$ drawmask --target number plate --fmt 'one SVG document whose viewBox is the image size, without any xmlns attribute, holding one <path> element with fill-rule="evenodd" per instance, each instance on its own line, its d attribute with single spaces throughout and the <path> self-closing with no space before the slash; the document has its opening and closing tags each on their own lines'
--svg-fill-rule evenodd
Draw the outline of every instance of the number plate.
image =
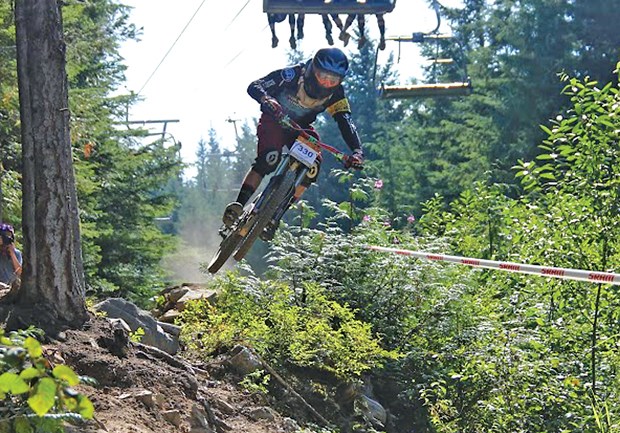
<svg viewBox="0 0 620 433">
<path fill-rule="evenodd" d="M 311 167 L 314 163 L 318 155 L 318 151 L 315 150 L 303 143 L 299 141 L 295 141 L 290 151 L 290 155 L 294 157 L 302 163 L 308 167 Z"/>
</svg>

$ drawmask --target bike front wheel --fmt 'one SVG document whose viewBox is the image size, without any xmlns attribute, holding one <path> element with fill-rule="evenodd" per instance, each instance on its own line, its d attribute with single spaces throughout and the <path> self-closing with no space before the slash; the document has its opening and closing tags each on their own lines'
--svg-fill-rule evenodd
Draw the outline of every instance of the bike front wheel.
<svg viewBox="0 0 620 433">
<path fill-rule="evenodd" d="M 296 176 L 296 172 L 288 169 L 282 176 L 279 182 L 275 184 L 273 188 L 265 191 L 264 194 L 268 194 L 264 199 L 258 214 L 254 217 L 254 223 L 247 234 L 243 239 L 237 251 L 234 256 L 235 260 L 239 261 L 243 259 L 257 238 L 267 226 L 274 216 L 278 208 L 290 194 L 294 186 Z"/>
<path fill-rule="evenodd" d="M 207 268 L 210 273 L 214 274 L 220 269 L 235 250 L 239 244 L 242 239 L 237 230 L 231 233 L 225 238 L 221 242 L 218 250 L 213 257 Z"/>
</svg>

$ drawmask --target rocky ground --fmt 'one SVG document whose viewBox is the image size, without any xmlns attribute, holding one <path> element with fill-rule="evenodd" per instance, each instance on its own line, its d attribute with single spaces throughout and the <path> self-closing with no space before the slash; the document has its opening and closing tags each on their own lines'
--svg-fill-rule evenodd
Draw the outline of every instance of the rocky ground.
<svg viewBox="0 0 620 433">
<path fill-rule="evenodd" d="M 238 384 L 240 376 L 231 371 L 227 356 L 223 356 L 208 364 L 191 364 L 178 355 L 174 357 L 145 345 L 128 342 L 106 319 L 94 318 L 85 329 L 77 331 L 66 331 L 60 341 L 45 345 L 46 353 L 53 362 L 62 362 L 72 367 L 78 374 L 92 377 L 98 382 L 98 386 L 81 386 L 80 391 L 89 396 L 95 407 L 95 420 L 84 425 L 68 428 L 69 432 L 104 433 L 168 433 L 189 432 L 193 433 L 226 432 L 294 432 L 299 430 L 298 421 L 274 409 L 264 394 L 245 392 Z M 302 408 L 299 422 L 311 421 Z"/>
<path fill-rule="evenodd" d="M 82 329 L 61 331 L 58 337 L 44 344 L 44 353 L 52 365 L 67 364 L 78 374 L 94 379 L 96 385 L 80 384 L 79 391 L 88 396 L 95 406 L 95 419 L 81 425 L 67 427 L 68 433 L 215 433 L 238 432 L 275 433 L 307 433 L 331 431 L 322 428 L 337 425 L 340 431 L 376 431 L 358 428 L 362 425 L 381 427 L 386 423 L 386 411 L 379 403 L 365 395 L 354 384 L 344 385 L 325 373 L 306 370 L 280 372 L 249 349 L 239 346 L 212 359 L 201 360 L 194 354 L 179 350 L 178 341 L 172 346 L 159 338 L 172 336 L 162 331 L 162 327 L 176 331 L 171 323 L 187 301 L 201 298 L 210 299 L 216 294 L 197 285 L 185 285 L 164 290 L 161 297 L 165 300 L 153 317 L 120 299 L 107 300 L 108 307 L 115 306 L 120 308 L 98 310 Z M 246 374 L 261 369 L 270 376 L 270 381 L 256 386 L 240 385 Z M 130 333 L 144 327 L 142 344 L 130 341 Z M 0 299 L 7 294 L 0 291 Z M 8 310 L 5 304 L 3 318 Z"/>
</svg>

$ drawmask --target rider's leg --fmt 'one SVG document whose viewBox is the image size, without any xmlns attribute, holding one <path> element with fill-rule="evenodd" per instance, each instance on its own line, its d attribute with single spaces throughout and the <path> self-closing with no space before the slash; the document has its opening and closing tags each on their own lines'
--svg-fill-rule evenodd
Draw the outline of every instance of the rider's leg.
<svg viewBox="0 0 620 433">
<path fill-rule="evenodd" d="M 307 173 L 305 178 L 299 186 L 297 186 L 293 195 L 286 206 L 282 207 L 279 213 L 275 215 L 271 222 L 267 226 L 261 235 L 261 239 L 268 241 L 272 240 L 283 216 L 290 206 L 298 201 L 308 187 L 317 180 L 320 170 L 321 161 L 319 156 L 312 168 Z M 313 136 L 318 140 L 321 140 L 318 134 L 312 127 L 308 127 L 306 130 L 309 134 Z"/>
<path fill-rule="evenodd" d="M 271 241 L 275 235 L 280 223 L 281 219 L 288 209 L 294 204 L 298 202 L 305 191 L 312 183 L 316 181 L 316 175 L 317 177 L 320 163 L 315 166 L 317 171 L 313 170 L 315 174 L 312 178 L 309 177 L 310 173 L 306 177 L 301 185 L 297 186 L 293 195 L 288 202 L 274 217 L 264 230 L 260 237 L 265 241 Z"/>
<path fill-rule="evenodd" d="M 259 186 L 264 176 L 251 168 L 247 173 L 242 184 L 241 188 L 236 201 L 243 205 L 245 205 L 256 190 Z"/>
<path fill-rule="evenodd" d="M 283 146 L 291 143 L 295 139 L 291 132 L 285 131 L 270 115 L 262 114 L 257 130 L 258 142 L 257 156 L 251 168 L 246 175 L 243 182 L 236 201 L 229 204 L 226 208 L 223 218 L 223 222 L 228 226 L 232 225 L 238 218 L 241 214 L 244 206 L 258 188 L 264 176 L 273 172 L 277 166 Z"/>
<path fill-rule="evenodd" d="M 341 32 L 342 32 L 346 29 L 344 29 L 344 25 L 342 21 L 338 15 L 336 14 L 330 14 L 330 16 L 336 26 L 339 30 Z M 342 39 L 341 37 L 338 38 Z"/>
<path fill-rule="evenodd" d="M 243 211 L 243 207 L 254 193 L 262 181 L 263 176 L 252 168 L 247 173 L 241 187 L 236 201 L 232 202 L 227 205 L 222 219 L 225 225 L 230 226 L 239 218 Z"/>
</svg>

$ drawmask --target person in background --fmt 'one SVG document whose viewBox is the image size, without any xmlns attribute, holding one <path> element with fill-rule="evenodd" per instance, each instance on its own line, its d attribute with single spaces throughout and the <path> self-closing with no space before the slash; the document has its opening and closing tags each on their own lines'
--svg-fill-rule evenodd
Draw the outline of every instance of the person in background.
<svg viewBox="0 0 620 433">
<path fill-rule="evenodd" d="M 0 282 L 10 285 L 20 278 L 22 269 L 22 252 L 15 247 L 14 239 L 15 240 L 14 230 L 11 225 L 4 223 L 0 223 Z"/>
<path fill-rule="evenodd" d="M 357 19 L 360 38 L 358 42 L 358 48 L 362 48 L 365 44 L 366 40 L 365 35 L 365 15 L 361 14 L 354 14 L 352 15 L 348 15 L 346 21 L 343 23 L 337 15 L 331 15 L 334 22 L 340 31 L 339 39 L 343 41 L 343 45 L 347 46 L 351 36 L 347 31 L 352 24 Z M 377 22 L 380 34 L 379 49 L 384 51 L 385 47 L 385 22 L 383 14 L 376 14 Z"/>
<path fill-rule="evenodd" d="M 332 31 L 333 27 L 330 18 L 330 14 L 322 14 L 321 16 L 325 31 L 325 36 L 327 41 L 330 46 L 334 45 L 334 43 L 332 35 Z M 339 29 L 342 28 L 342 22 L 338 16 L 339 15 L 331 15 L 332 19 Z"/>
<path fill-rule="evenodd" d="M 289 14 L 288 19 L 291 35 L 289 39 L 289 42 L 292 49 L 296 49 L 296 39 L 299 40 L 303 39 L 304 35 L 304 30 L 303 32 L 305 18 L 305 14 L 298 14 L 296 18 L 294 14 Z M 275 23 L 283 22 L 286 18 L 286 14 L 267 14 L 269 26 L 272 34 L 272 48 L 276 48 L 278 46 L 279 40 L 276 35 L 275 28 Z M 297 29 L 297 39 L 295 36 L 295 29 Z"/>
<path fill-rule="evenodd" d="M 311 125 L 316 119 L 318 114 L 327 111 L 336 122 L 344 140 L 352 152 L 347 162 L 347 167 L 362 169 L 364 158 L 361 142 L 351 116 L 351 110 L 342 83 L 350 65 L 346 56 L 339 48 L 324 48 L 317 51 L 314 57 L 306 62 L 282 69 L 276 70 L 250 84 L 248 88 L 248 94 L 260 104 L 262 113 L 257 129 L 258 141 L 257 157 L 242 184 L 237 200 L 226 207 L 223 218 L 224 225 L 231 226 L 243 212 L 243 207 L 255 192 L 264 177 L 275 170 L 280 160 L 283 147 L 292 145 L 299 133 L 283 126 L 277 121 L 285 116 L 296 122 L 310 134 L 318 139 L 318 135 Z M 316 180 L 319 172 L 318 162 L 308 173 L 306 178 L 295 192 L 293 202 L 297 200 L 309 185 Z M 275 221 L 267 227 L 261 236 L 262 240 L 272 240 L 282 215 L 277 215 Z"/>
</svg>

